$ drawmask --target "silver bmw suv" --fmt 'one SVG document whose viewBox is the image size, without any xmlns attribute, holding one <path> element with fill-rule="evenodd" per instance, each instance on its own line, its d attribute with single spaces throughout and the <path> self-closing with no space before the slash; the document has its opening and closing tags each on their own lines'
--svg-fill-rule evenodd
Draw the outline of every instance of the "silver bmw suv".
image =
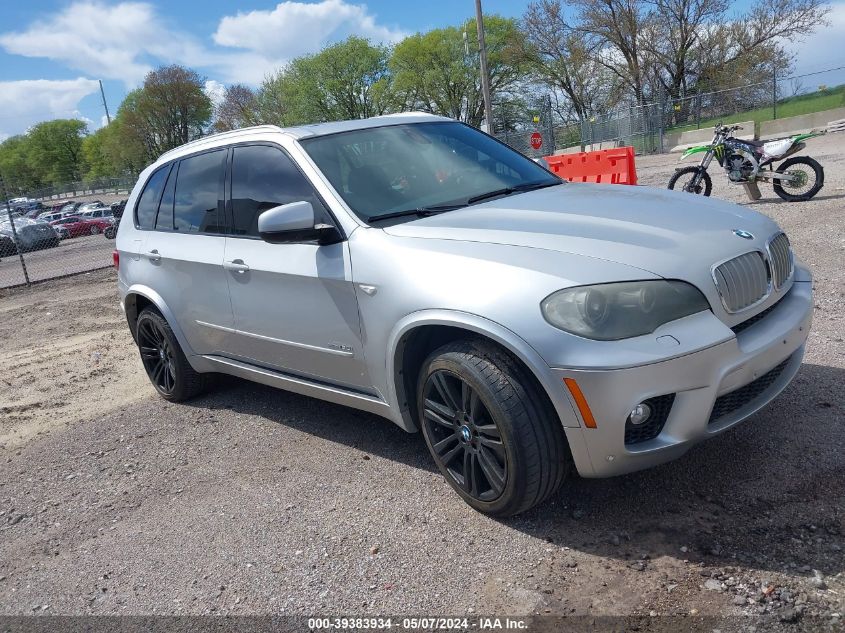
<svg viewBox="0 0 845 633">
<path fill-rule="evenodd" d="M 414 113 L 285 129 L 263 126 L 206 137 L 164 154 L 142 174 L 129 199 L 115 250 L 121 302 L 147 374 L 160 396 L 176 402 L 200 394 L 210 373 L 228 374 L 382 415 L 409 432 L 421 431 L 443 477 L 469 505 L 487 514 L 505 516 L 524 511 L 553 495 L 573 468 L 583 477 L 605 477 L 652 466 L 680 456 L 693 445 L 748 418 L 783 390 L 799 369 L 812 318 L 811 273 L 794 259 L 787 236 L 767 217 L 715 199 L 649 188 L 568 183 L 487 135 L 449 119 Z"/>
</svg>

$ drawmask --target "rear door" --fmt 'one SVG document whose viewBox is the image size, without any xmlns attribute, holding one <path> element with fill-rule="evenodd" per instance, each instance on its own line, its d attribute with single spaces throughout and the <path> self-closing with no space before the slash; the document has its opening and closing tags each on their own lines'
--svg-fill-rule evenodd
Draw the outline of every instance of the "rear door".
<svg viewBox="0 0 845 633">
<path fill-rule="evenodd" d="M 233 317 L 226 279 L 222 266 L 225 242 L 224 229 L 223 186 L 228 150 L 224 148 L 204 152 L 184 158 L 155 172 L 149 180 L 137 206 L 136 225 L 142 230 L 143 240 L 140 250 L 146 284 L 159 293 L 174 315 L 193 352 L 200 354 L 214 354 L 224 352 L 233 324 Z"/>
<path fill-rule="evenodd" d="M 232 230 L 226 240 L 225 259 L 236 328 L 232 354 L 260 365 L 352 388 L 367 386 L 357 301 L 352 284 L 351 266 L 346 242 L 322 246 L 315 243 L 270 244 L 260 239 L 257 229 L 258 216 L 266 209 L 305 199 L 314 207 L 318 223 L 335 223 L 310 183 L 285 151 L 273 144 L 246 144 L 233 147 L 232 152 L 227 207 Z"/>
</svg>

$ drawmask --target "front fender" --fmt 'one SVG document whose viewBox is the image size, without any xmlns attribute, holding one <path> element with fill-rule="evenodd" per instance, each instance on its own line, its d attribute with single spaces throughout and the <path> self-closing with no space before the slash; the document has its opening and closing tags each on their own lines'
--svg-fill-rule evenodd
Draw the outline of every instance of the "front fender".
<svg viewBox="0 0 845 633">
<path fill-rule="evenodd" d="M 711 149 L 711 146 L 707 145 L 703 146 L 697 146 L 689 148 L 683 152 L 679 160 L 683 160 L 693 155 L 698 153 L 702 153 L 706 152 Z"/>
<path fill-rule="evenodd" d="M 514 332 L 495 322 L 475 314 L 466 312 L 440 309 L 426 309 L 409 314 L 398 322 L 392 330 L 388 340 L 386 367 L 392 370 L 389 374 L 390 378 L 387 382 L 388 400 L 397 410 L 401 409 L 400 403 L 404 400 L 404 395 L 397 392 L 397 386 L 401 381 L 397 373 L 401 368 L 401 356 L 400 343 L 407 334 L 419 327 L 434 325 L 455 327 L 481 335 L 494 341 L 509 351 L 525 365 L 536 378 L 549 397 L 564 427 L 580 427 L 579 422 L 567 396 L 548 365 L 534 348 Z M 408 412 L 403 409 L 401 426 L 407 430 L 416 430 L 416 426 Z"/>
</svg>

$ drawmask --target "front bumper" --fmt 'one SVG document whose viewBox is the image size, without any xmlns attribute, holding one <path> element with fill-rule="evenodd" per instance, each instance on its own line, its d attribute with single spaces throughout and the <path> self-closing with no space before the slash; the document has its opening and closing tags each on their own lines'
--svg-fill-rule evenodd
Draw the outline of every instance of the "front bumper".
<svg viewBox="0 0 845 633">
<path fill-rule="evenodd" d="M 729 340 L 702 350 L 669 360 L 631 368 L 592 370 L 553 369 L 557 383 L 563 384 L 563 378 L 575 378 L 593 414 L 597 428 L 587 428 L 581 418 L 581 427 L 565 428 L 577 470 L 584 477 L 604 477 L 643 469 L 678 458 L 698 442 L 718 434 L 750 416 L 776 397 L 790 382 L 800 367 L 812 320 L 812 284 L 808 281 L 796 282 L 767 315 Z M 650 398 L 669 394 L 676 394 L 667 418 L 658 435 L 652 439 L 634 444 L 625 444 L 625 425 L 628 414 L 636 405 Z M 719 397 L 734 392 L 736 397 L 719 401 L 723 405 L 714 413 L 714 405 Z M 751 382 L 764 388 L 755 390 Z M 578 410 L 572 398 L 573 409 Z"/>
</svg>

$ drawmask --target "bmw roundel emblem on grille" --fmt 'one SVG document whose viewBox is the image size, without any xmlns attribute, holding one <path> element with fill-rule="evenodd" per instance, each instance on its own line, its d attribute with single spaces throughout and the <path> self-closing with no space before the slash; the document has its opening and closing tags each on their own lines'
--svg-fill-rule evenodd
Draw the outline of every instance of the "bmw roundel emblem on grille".
<svg viewBox="0 0 845 633">
<path fill-rule="evenodd" d="M 747 231 L 739 229 L 734 229 L 733 232 L 735 235 L 744 239 L 750 240 L 754 239 L 754 235 Z"/>
</svg>

